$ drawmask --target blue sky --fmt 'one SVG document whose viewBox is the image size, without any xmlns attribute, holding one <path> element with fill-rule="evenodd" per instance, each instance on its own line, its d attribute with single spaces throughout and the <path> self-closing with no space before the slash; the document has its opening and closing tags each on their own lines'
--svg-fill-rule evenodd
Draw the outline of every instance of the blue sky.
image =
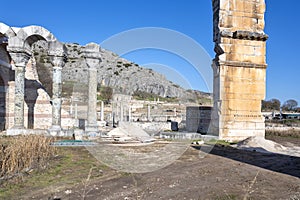
<svg viewBox="0 0 300 200">
<path fill-rule="evenodd" d="M 212 35 L 212 15 L 211 0 L 101 0 L 71 1 L 67 0 L 37 1 L 38 0 L 26 1 L 16 0 L 5 3 L 6 9 L 1 9 L 1 17 L 0 21 L 10 26 L 22 27 L 29 25 L 41 25 L 53 33 L 61 42 L 72 42 L 84 45 L 90 42 L 101 43 L 114 35 L 134 28 L 153 27 L 161 27 L 177 31 L 194 40 L 203 47 L 210 57 L 214 58 Z M 267 0 L 266 25 L 265 31 L 270 37 L 267 43 L 267 94 L 266 99 L 276 98 L 280 99 L 282 103 L 289 99 L 295 99 L 300 103 L 300 92 L 298 83 L 300 72 L 300 67 L 298 59 L 300 41 L 298 38 L 300 15 L 297 15 L 300 5 L 300 1 L 294 0 L 281 1 L 277 0 Z M 148 49 L 141 51 L 134 51 L 122 56 L 142 65 L 151 66 L 151 63 L 159 64 L 160 68 L 168 77 L 178 73 L 182 78 L 175 77 L 175 81 L 182 80 L 187 80 L 185 87 L 190 87 L 202 90 L 208 90 L 203 83 L 203 80 L 190 63 L 174 54 L 165 51 Z"/>
</svg>

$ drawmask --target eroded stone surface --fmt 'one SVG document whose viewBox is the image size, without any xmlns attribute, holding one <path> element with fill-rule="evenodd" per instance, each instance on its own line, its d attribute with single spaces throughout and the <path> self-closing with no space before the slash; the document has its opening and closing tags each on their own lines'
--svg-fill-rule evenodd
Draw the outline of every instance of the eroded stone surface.
<svg viewBox="0 0 300 200">
<path fill-rule="evenodd" d="M 241 0 L 237 1 L 231 0 L 213 0 L 214 18 L 214 39 L 216 56 L 213 63 L 214 77 L 214 109 L 212 119 L 213 124 L 211 132 L 219 134 L 220 139 L 233 140 L 241 140 L 251 136 L 264 136 L 265 132 L 264 122 L 264 118 L 261 113 L 261 102 L 265 97 L 266 58 L 266 41 L 268 37 L 264 32 L 264 24 L 265 0 Z"/>
</svg>

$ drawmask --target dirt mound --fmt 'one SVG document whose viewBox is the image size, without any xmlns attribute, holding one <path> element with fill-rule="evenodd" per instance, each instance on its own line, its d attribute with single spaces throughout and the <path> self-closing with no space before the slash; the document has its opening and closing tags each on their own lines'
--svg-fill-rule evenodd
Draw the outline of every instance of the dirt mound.
<svg viewBox="0 0 300 200">
<path fill-rule="evenodd" d="M 268 140 L 263 137 L 250 137 L 240 142 L 237 144 L 232 146 L 240 149 L 248 150 L 266 153 L 272 153 L 283 154 L 300 157 L 300 147 L 296 146 L 288 147 L 286 147 L 282 145 L 277 143 L 270 140 Z"/>
<path fill-rule="evenodd" d="M 277 143 L 270 140 L 267 140 L 263 137 L 251 137 L 239 142 L 236 146 L 237 148 L 244 149 L 254 150 L 258 151 L 265 152 L 281 153 L 281 152 L 286 150 L 287 148 Z"/>
</svg>

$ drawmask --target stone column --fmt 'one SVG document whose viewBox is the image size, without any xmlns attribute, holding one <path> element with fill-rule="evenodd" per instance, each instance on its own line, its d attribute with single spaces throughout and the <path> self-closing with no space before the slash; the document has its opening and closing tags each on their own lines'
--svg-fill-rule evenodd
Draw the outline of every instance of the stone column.
<svg viewBox="0 0 300 200">
<path fill-rule="evenodd" d="M 131 105 L 129 103 L 128 110 L 128 121 L 131 122 L 132 115 L 131 110 Z"/>
<path fill-rule="evenodd" d="M 212 121 L 211 132 L 219 135 L 219 139 L 230 140 L 241 140 L 253 136 L 259 136 L 264 137 L 265 131 L 264 117 L 261 112 L 261 100 L 265 99 L 266 60 L 266 41 L 268 37 L 264 32 L 264 24 L 265 0 L 213 0 L 214 22 L 214 38 L 215 46 L 214 50 L 216 55 L 212 65 L 214 76 L 214 107 L 212 117 Z"/>
<path fill-rule="evenodd" d="M 122 101 L 121 103 L 120 101 L 120 122 L 123 122 L 123 118 L 124 114 L 123 107 L 124 106 Z"/>
<path fill-rule="evenodd" d="M 104 121 L 104 103 L 105 102 L 101 101 L 101 108 L 100 117 L 100 121 Z"/>
<path fill-rule="evenodd" d="M 29 49 L 24 48 L 24 41 L 16 36 L 9 39 L 7 49 L 10 55 L 15 67 L 15 89 L 14 112 L 14 124 L 13 128 L 8 130 L 6 134 L 11 135 L 21 134 L 25 132 L 24 128 L 24 101 L 25 87 L 25 68 L 29 60 L 31 53 Z"/>
<path fill-rule="evenodd" d="M 57 41 L 56 41 L 49 43 L 49 51 L 48 53 L 51 59 L 51 62 L 53 66 L 53 74 L 52 81 L 53 79 L 52 88 L 52 125 L 49 130 L 50 134 L 53 135 L 57 135 L 61 130 L 61 105 L 62 101 L 61 97 L 62 89 L 62 81 L 61 74 L 62 68 L 65 64 L 65 48 L 63 44 Z"/>
<path fill-rule="evenodd" d="M 17 52 L 18 53 L 10 53 L 10 54 L 15 64 L 15 99 L 14 104 L 15 102 L 14 109 L 14 124 L 13 129 L 24 129 L 24 104 L 25 84 L 25 68 L 27 63 L 29 59 L 29 55 L 30 54 Z"/>
<path fill-rule="evenodd" d="M 149 122 L 151 117 L 150 110 L 150 105 L 148 103 L 147 110 L 147 119 Z"/>
<path fill-rule="evenodd" d="M 98 131 L 97 118 L 97 83 L 98 85 L 97 76 L 97 69 L 96 67 L 100 64 L 101 60 L 100 49 L 99 45 L 98 45 L 94 43 L 89 43 L 91 44 L 86 45 L 84 51 L 85 58 L 88 68 L 88 97 L 88 107 L 87 124 L 84 130 L 88 133 L 97 133 Z"/>
</svg>

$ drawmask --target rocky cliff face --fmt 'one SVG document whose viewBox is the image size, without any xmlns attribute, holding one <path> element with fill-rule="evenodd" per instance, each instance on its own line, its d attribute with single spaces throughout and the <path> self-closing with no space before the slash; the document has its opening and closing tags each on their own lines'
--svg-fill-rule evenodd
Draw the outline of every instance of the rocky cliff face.
<svg viewBox="0 0 300 200">
<path fill-rule="evenodd" d="M 116 91 L 128 94 L 132 94 L 136 91 L 142 91 L 155 94 L 164 97 L 177 97 L 181 99 L 194 99 L 196 94 L 197 97 L 202 96 L 206 98 L 211 98 L 209 94 L 184 89 L 168 80 L 162 75 L 152 70 L 141 67 L 137 64 L 120 57 L 114 53 L 105 49 L 101 49 L 102 61 L 97 69 L 98 75 L 98 82 L 99 84 L 112 87 Z M 68 58 L 62 72 L 62 78 L 64 82 L 78 82 L 87 83 L 88 69 L 82 54 L 83 47 L 77 44 L 71 43 L 66 43 Z M 40 59 L 45 56 L 35 54 L 39 56 L 39 61 L 44 63 L 41 65 L 49 65 L 47 59 Z M 42 52 L 41 47 L 38 52 Z"/>
</svg>

